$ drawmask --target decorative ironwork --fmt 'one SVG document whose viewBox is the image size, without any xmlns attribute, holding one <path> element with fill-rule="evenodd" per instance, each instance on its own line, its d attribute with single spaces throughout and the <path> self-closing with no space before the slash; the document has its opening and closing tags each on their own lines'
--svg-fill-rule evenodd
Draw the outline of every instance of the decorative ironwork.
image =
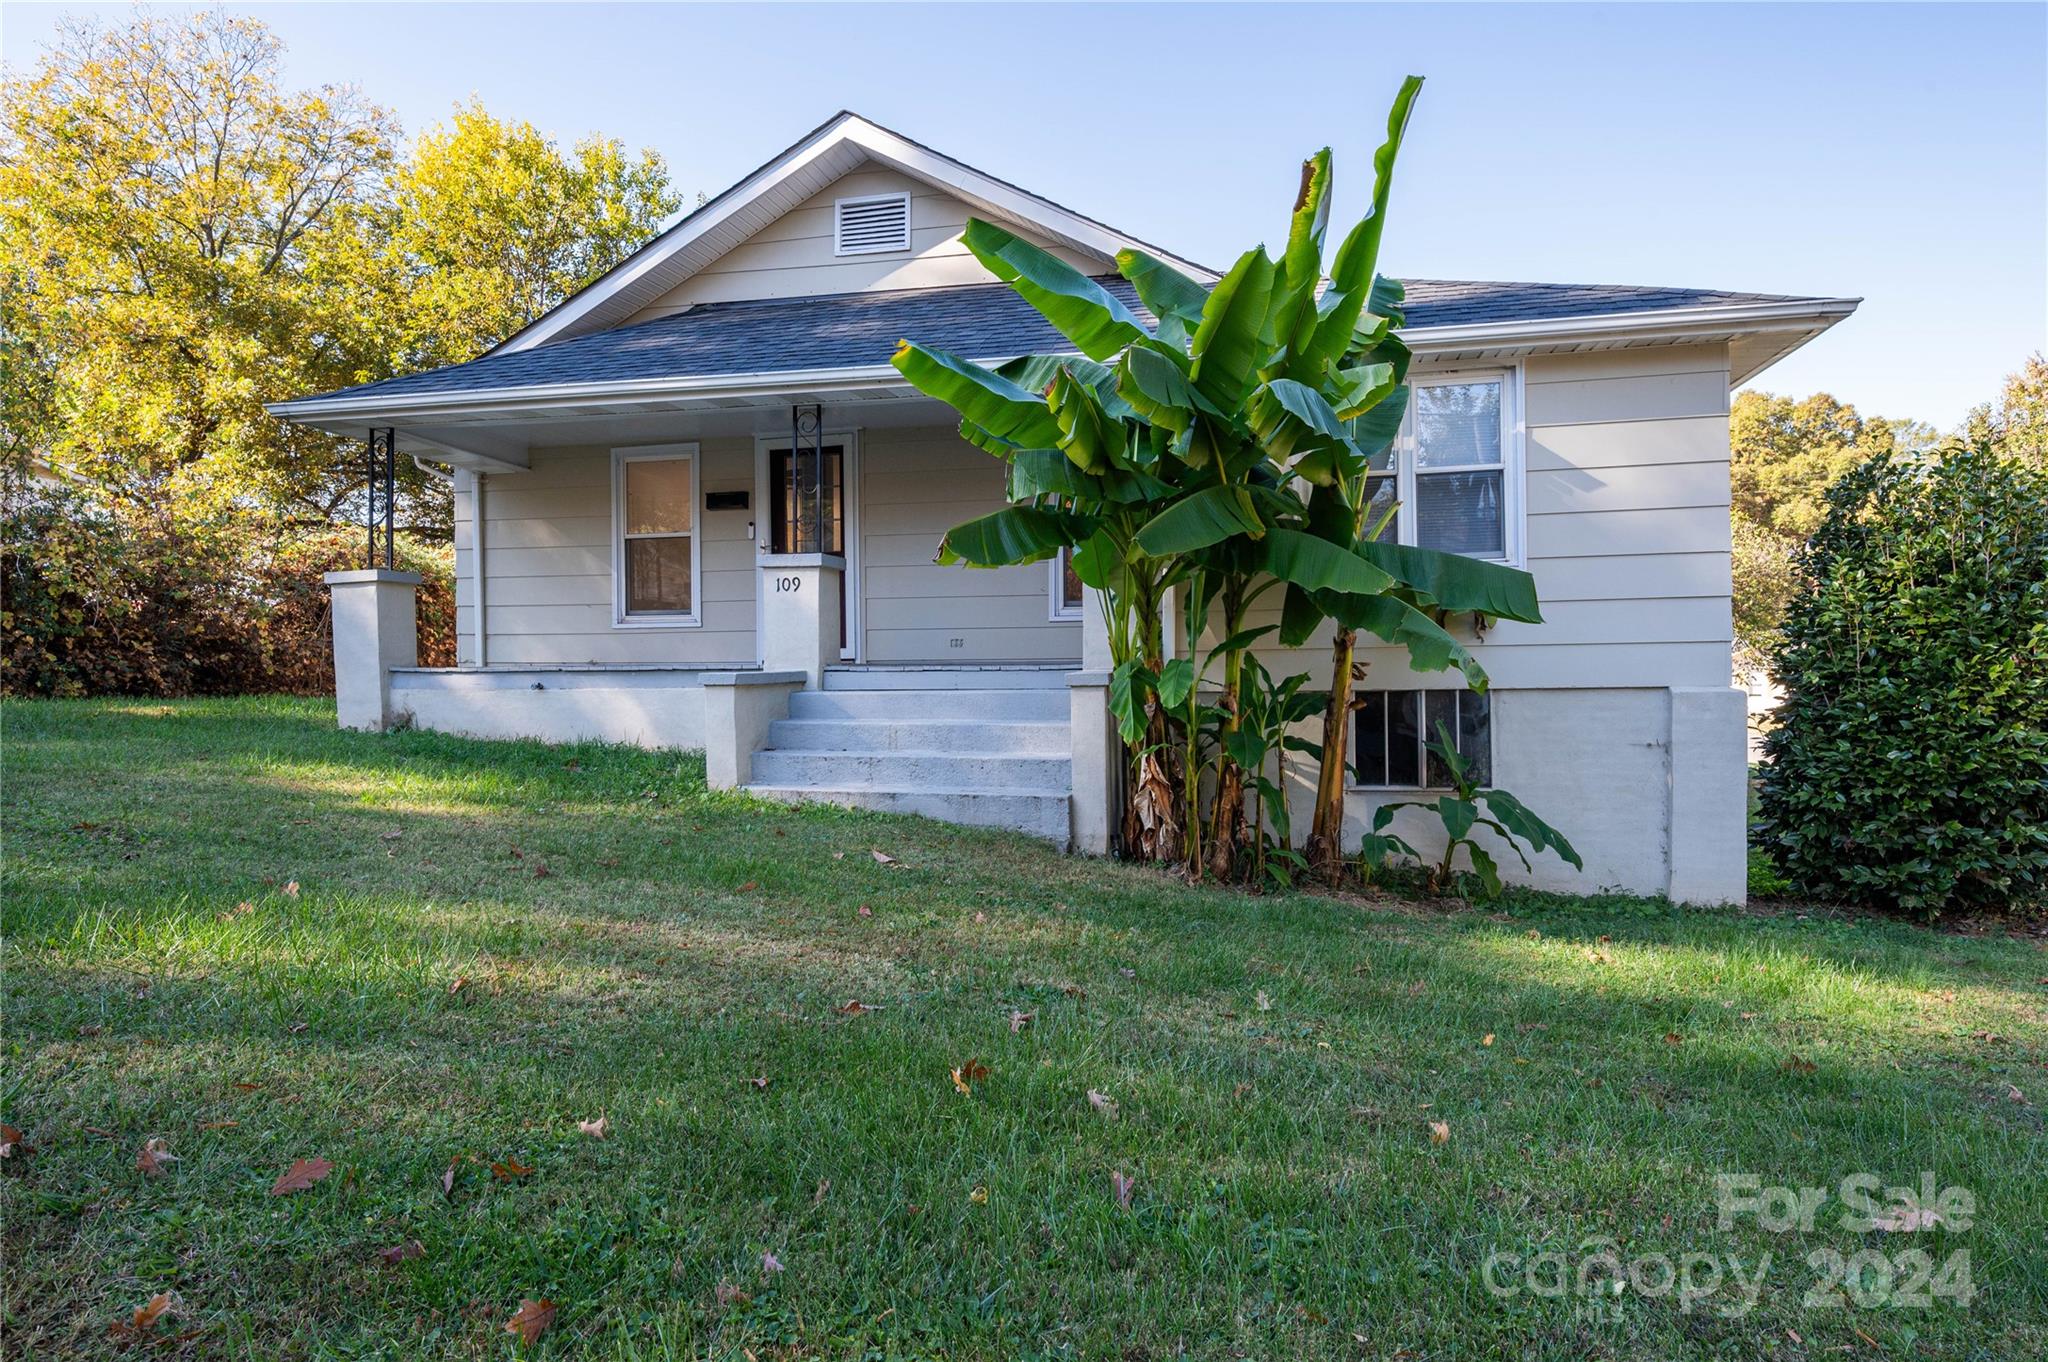
<svg viewBox="0 0 2048 1362">
<path fill-rule="evenodd" d="M 366 566 L 373 569 L 379 566 L 378 557 L 379 522 L 381 517 L 383 534 L 383 568 L 395 568 L 396 449 L 395 428 L 370 428 L 366 435 L 365 449 L 367 479 L 366 513 L 367 547 Z"/>
<path fill-rule="evenodd" d="M 837 489 L 828 489 L 821 405 L 811 404 L 791 407 L 791 449 L 788 464 L 788 503 L 791 522 L 790 551 L 808 553 L 831 551 L 831 525 L 827 509 L 829 494 Z M 805 515 L 806 498 L 810 504 Z"/>
</svg>

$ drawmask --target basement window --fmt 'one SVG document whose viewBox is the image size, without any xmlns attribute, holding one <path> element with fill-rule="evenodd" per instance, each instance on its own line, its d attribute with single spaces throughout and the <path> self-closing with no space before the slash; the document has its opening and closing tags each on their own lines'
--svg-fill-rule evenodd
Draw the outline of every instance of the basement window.
<svg viewBox="0 0 2048 1362">
<path fill-rule="evenodd" d="M 696 586 L 700 579 L 701 544 L 695 532 L 697 482 L 695 445 L 670 445 L 613 450 L 614 542 L 613 561 L 615 624 L 685 627 L 698 625 Z"/>
<path fill-rule="evenodd" d="M 1365 788 L 1418 789 L 1448 789 L 1451 783 L 1448 768 L 1426 745 L 1435 740 L 1440 723 L 1452 733 L 1454 751 L 1468 764 L 1470 778 L 1481 787 L 1491 783 L 1490 693 L 1434 689 L 1430 690 L 1360 691 L 1355 696 L 1353 747 L 1356 785 Z"/>
<path fill-rule="evenodd" d="M 835 199 L 834 205 L 835 255 L 851 255 L 908 251 L 910 247 L 910 197 L 907 192 Z"/>
</svg>

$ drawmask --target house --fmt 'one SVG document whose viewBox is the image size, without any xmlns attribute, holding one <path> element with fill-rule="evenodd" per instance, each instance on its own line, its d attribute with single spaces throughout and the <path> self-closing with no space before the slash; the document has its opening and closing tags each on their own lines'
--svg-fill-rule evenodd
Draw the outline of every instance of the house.
<svg viewBox="0 0 2048 1362">
<path fill-rule="evenodd" d="M 909 389 L 888 361 L 903 336 L 986 362 L 1066 344 L 957 240 L 970 214 L 999 222 L 1093 276 L 1113 276 L 1117 250 L 1136 245 L 1205 282 L 1216 273 L 859 117 L 841 112 L 479 360 L 274 406 L 281 418 L 364 440 L 373 489 L 401 454 L 452 477 L 456 510 L 459 666 L 413 666 L 411 579 L 378 567 L 333 577 L 338 694 L 342 723 L 703 748 L 712 783 L 1022 829 L 1091 851 L 1109 845 L 1115 765 L 1105 707 L 1107 642 L 1097 607 L 1060 564 L 982 571 L 933 564 L 946 529 L 1005 504 L 1004 465 L 959 439 L 955 414 Z M 1585 874 L 1539 861 L 1535 882 L 1584 890 L 1607 886 L 1695 901 L 1740 901 L 1745 887 L 1745 695 L 1731 686 L 1728 392 L 1850 313 L 1856 301 L 1693 289 L 1411 280 L 1404 337 L 1417 353 L 1412 410 L 1384 485 L 1402 539 L 1525 565 L 1536 577 L 1546 623 L 1503 623 L 1471 637 L 1494 687 L 1474 695 L 1452 673 L 1415 675 L 1397 650 L 1370 649 L 1355 733 L 1361 773 L 1349 815 L 1362 832 L 1377 802 L 1431 783 L 1419 735 L 1444 718 L 1482 769 L 1564 830 L 1586 857 Z M 1328 648 L 1265 654 L 1273 672 L 1325 674 Z"/>
</svg>

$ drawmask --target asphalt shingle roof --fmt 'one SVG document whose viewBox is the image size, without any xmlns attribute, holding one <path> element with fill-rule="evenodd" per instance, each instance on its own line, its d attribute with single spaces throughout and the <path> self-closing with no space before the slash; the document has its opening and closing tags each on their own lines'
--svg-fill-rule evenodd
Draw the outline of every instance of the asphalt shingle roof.
<svg viewBox="0 0 2048 1362">
<path fill-rule="evenodd" d="M 1005 284 L 983 285 L 704 304 L 671 316 L 529 349 L 347 389 L 325 396 L 405 398 L 572 383 L 703 377 L 887 364 L 901 337 L 981 360 L 1072 347 Z M 1653 287 L 1419 280 L 1407 283 L 1407 329 L 1480 323 L 1606 316 L 1656 310 L 1794 300 L 1780 295 Z M 1147 319 L 1126 281 L 1106 278 L 1103 285 Z"/>
</svg>

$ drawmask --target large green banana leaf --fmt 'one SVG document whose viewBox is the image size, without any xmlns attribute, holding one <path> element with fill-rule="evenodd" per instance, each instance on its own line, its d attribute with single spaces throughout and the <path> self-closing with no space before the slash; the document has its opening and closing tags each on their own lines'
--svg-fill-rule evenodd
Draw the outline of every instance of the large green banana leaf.
<svg viewBox="0 0 2048 1362">
<path fill-rule="evenodd" d="M 1209 290 L 1173 267 L 1140 250 L 1125 247 L 1116 257 L 1120 273 L 1133 285 L 1140 300 L 1159 320 L 1158 336 L 1164 342 L 1179 347 L 1185 346 L 1201 321 Z"/>
<path fill-rule="evenodd" d="M 1094 388 L 1063 368 L 1054 379 L 1048 402 L 1060 430 L 1058 444 L 1072 461 L 1085 472 L 1096 474 L 1106 473 L 1121 461 L 1126 441 L 1122 426 L 1106 412 Z"/>
<path fill-rule="evenodd" d="M 1255 389 L 1246 408 L 1254 436 L 1274 461 L 1317 486 L 1337 480 L 1340 476 L 1355 478 L 1364 468 L 1364 455 L 1352 441 L 1347 425 L 1322 394 L 1306 384 L 1290 379 L 1276 379 Z"/>
<path fill-rule="evenodd" d="M 1192 379 L 1221 410 L 1236 410 L 1272 343 L 1270 329 L 1270 302 L 1277 268 L 1261 247 L 1246 252 L 1207 297 L 1200 325 L 1191 341 Z"/>
<path fill-rule="evenodd" d="M 1359 596 L 1371 596 L 1393 586 L 1393 578 L 1383 570 L 1346 549 L 1300 530 L 1269 529 L 1263 538 L 1259 564 L 1272 576 L 1309 591 L 1330 591 Z"/>
<path fill-rule="evenodd" d="M 1303 163 L 1300 187 L 1291 220 L 1288 240 L 1276 281 L 1273 305 L 1273 335 L 1283 351 L 1278 360 L 1282 367 L 1295 347 L 1306 343 L 1314 336 L 1317 314 L 1317 293 L 1322 277 L 1322 259 L 1330 212 L 1331 151 L 1326 146 Z"/>
<path fill-rule="evenodd" d="M 1011 287 L 1092 360 L 1108 360 L 1140 337 L 1151 334 L 1123 303 L 1093 280 L 1038 247 L 987 221 L 970 218 L 961 239 L 988 270 Z"/>
<path fill-rule="evenodd" d="M 1219 485 L 1205 488 L 1180 499 L 1143 526 L 1136 535 L 1137 546 L 1153 557 L 1192 552 L 1240 535 L 1257 538 L 1266 532 L 1250 496 L 1244 487 Z"/>
<path fill-rule="evenodd" d="M 900 343 L 892 363 L 916 389 L 953 407 L 966 420 L 995 437 L 1023 447 L 1048 447 L 1061 442 L 1062 430 L 1043 398 L 996 373 L 959 357 L 905 340 Z"/>
<path fill-rule="evenodd" d="M 1386 140 L 1374 155 L 1375 176 L 1371 207 L 1340 245 L 1332 264 L 1330 290 L 1333 300 L 1319 320 L 1308 358 L 1333 360 L 1349 348 L 1354 328 L 1370 299 L 1391 191 L 1393 169 L 1415 101 L 1423 84 L 1422 78 L 1411 76 L 1405 80 L 1389 112 Z"/>
<path fill-rule="evenodd" d="M 1363 542 L 1357 551 L 1429 603 L 1448 612 L 1471 612 L 1528 623 L 1542 622 L 1533 578 L 1527 572 L 1449 552 L 1382 542 Z"/>
<path fill-rule="evenodd" d="M 1348 596 L 1330 592 L 1317 595 L 1317 602 L 1329 616 L 1348 628 L 1364 631 L 1407 650 L 1412 666 L 1419 671 L 1438 671 L 1455 664 L 1474 690 L 1484 690 L 1489 682 L 1486 673 L 1469 651 L 1430 617 L 1393 595 Z"/>
<path fill-rule="evenodd" d="M 936 562 L 945 565 L 961 563 L 976 567 L 995 567 L 1034 563 L 1048 559 L 1067 546 L 1083 542 L 1095 533 L 1098 523 L 1096 517 L 1044 507 L 1023 506 L 1004 509 L 954 527 L 944 536 Z"/>
</svg>

